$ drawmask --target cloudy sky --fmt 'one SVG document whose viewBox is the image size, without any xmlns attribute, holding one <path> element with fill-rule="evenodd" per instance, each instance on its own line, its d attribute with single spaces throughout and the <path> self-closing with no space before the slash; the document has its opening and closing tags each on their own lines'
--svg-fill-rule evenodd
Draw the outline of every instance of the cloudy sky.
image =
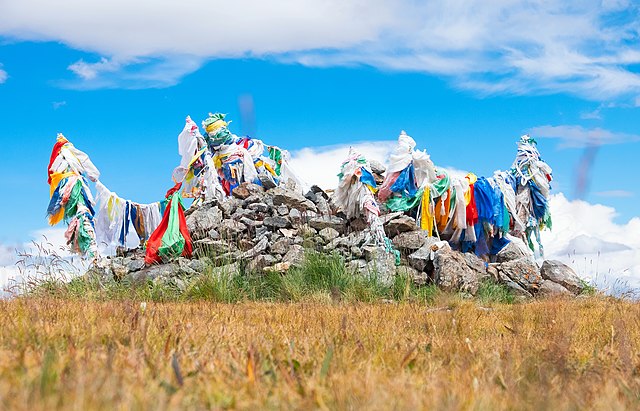
<svg viewBox="0 0 640 411">
<path fill-rule="evenodd" d="M 57 132 L 62 132 L 79 148 L 88 153 L 102 172 L 102 182 L 122 196 L 141 202 L 157 201 L 171 184 L 170 174 L 179 161 L 176 139 L 187 113 L 199 122 L 210 111 L 228 112 L 234 129 L 291 150 L 299 171 L 312 181 L 331 186 L 349 144 L 356 144 L 371 156 L 384 160 L 400 130 L 406 130 L 432 157 L 436 164 L 486 175 L 511 166 L 518 137 L 527 132 L 537 139 L 543 156 L 555 170 L 553 205 L 557 229 L 545 236 L 547 253 L 573 263 L 584 276 L 598 272 L 640 281 L 640 225 L 636 166 L 640 152 L 640 7 L 636 1 L 514 1 L 312 0 L 173 1 L 3 0 L 0 4 L 0 137 L 2 152 L 0 187 L 5 196 L 0 205 L 0 266 L 13 263 L 13 250 L 44 232 L 47 201 L 46 165 Z"/>
</svg>

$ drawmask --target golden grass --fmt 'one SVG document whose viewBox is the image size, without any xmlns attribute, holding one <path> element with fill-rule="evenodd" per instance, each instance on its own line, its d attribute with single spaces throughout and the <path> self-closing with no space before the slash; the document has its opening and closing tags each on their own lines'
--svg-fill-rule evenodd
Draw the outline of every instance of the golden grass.
<svg viewBox="0 0 640 411">
<path fill-rule="evenodd" d="M 444 295 L 432 306 L 412 304 L 251 303 L 225 304 L 203 302 L 173 303 L 106 302 L 29 298 L 0 302 L 0 403 L 3 409 L 221 409 L 464 409 L 483 410 L 506 409 L 640 409 L 640 304 L 598 297 L 482 307 L 476 302 Z"/>
</svg>

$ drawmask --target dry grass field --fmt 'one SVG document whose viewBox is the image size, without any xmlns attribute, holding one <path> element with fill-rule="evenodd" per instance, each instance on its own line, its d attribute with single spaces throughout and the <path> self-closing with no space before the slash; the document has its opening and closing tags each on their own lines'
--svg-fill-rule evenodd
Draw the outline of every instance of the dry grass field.
<svg viewBox="0 0 640 411">
<path fill-rule="evenodd" d="M 215 303 L 206 301 L 180 302 L 101 301 L 31 297 L 0 302 L 0 403 L 3 409 L 155 409 L 442 409 L 447 410 L 542 409 L 565 410 L 590 409 L 640 409 L 640 304 L 595 296 L 576 299 L 511 304 L 487 303 L 442 294 L 429 303 L 266 302 Z"/>
</svg>

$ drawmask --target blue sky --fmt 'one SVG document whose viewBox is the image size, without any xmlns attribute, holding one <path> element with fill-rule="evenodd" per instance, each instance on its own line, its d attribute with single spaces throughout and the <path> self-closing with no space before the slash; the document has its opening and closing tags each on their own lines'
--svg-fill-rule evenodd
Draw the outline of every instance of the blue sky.
<svg viewBox="0 0 640 411">
<path fill-rule="evenodd" d="M 0 188 L 6 195 L 0 206 L 0 243 L 21 243 L 46 226 L 45 213 L 48 197 L 46 166 L 57 132 L 63 132 L 78 148 L 88 153 L 102 173 L 101 181 L 124 197 L 141 202 L 157 201 L 171 184 L 171 172 L 179 161 L 176 138 L 188 113 L 198 122 L 210 111 L 227 112 L 236 133 L 248 133 L 294 152 L 304 148 L 393 140 L 404 129 L 431 154 L 434 163 L 487 175 L 511 165 L 518 136 L 528 132 L 539 141 L 540 151 L 554 170 L 554 191 L 574 200 L 578 165 L 589 142 L 601 143 L 589 172 L 590 184 L 583 200 L 610 206 L 618 212 L 613 221 L 621 224 L 638 215 L 637 161 L 640 154 L 640 36 L 638 5 L 631 2 L 559 2 L 533 6 L 529 3 L 499 2 L 486 7 L 480 2 L 406 2 L 404 8 L 381 3 L 366 8 L 358 1 L 316 3 L 275 1 L 265 10 L 260 2 L 242 1 L 237 6 L 198 2 L 183 10 L 172 2 L 145 3 L 65 1 L 66 8 L 34 0 L 3 2 L 0 6 L 0 136 L 2 151 Z M 243 124 L 238 102 L 251 97 L 255 108 L 255 124 Z M 211 12 L 227 16 L 216 24 L 206 21 Z"/>
</svg>

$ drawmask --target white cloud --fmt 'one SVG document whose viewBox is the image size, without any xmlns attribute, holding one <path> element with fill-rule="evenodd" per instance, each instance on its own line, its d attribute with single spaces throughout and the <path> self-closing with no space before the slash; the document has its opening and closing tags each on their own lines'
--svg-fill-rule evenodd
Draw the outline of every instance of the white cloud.
<svg viewBox="0 0 640 411">
<path fill-rule="evenodd" d="M 589 120 L 601 120 L 602 118 L 602 114 L 601 112 L 603 107 L 602 105 L 600 106 L 594 110 L 589 112 L 584 112 L 580 114 L 580 118 L 582 119 Z"/>
<path fill-rule="evenodd" d="M 98 62 L 90 63 L 80 60 L 67 67 L 79 77 L 81 81 L 62 81 L 57 83 L 62 87 L 76 89 L 119 88 L 136 89 L 169 87 L 176 84 L 186 75 L 195 71 L 200 68 L 203 62 L 200 57 L 182 55 L 159 59 L 145 58 L 119 60 L 102 58 Z"/>
<path fill-rule="evenodd" d="M 65 101 L 54 101 L 52 104 L 53 109 L 56 110 L 64 106 L 66 106 L 67 102 Z"/>
<path fill-rule="evenodd" d="M 93 80 L 100 74 L 118 71 L 122 66 L 121 63 L 102 57 L 97 63 L 88 63 L 83 60 L 80 60 L 70 65 L 68 69 L 84 80 Z"/>
<path fill-rule="evenodd" d="M 541 232 L 546 258 L 560 260 L 572 266 L 581 277 L 594 280 L 602 286 L 621 288 L 620 282 L 625 282 L 631 287 L 640 288 L 640 217 L 635 217 L 625 224 L 615 223 L 616 212 L 613 208 L 580 200 L 569 201 L 563 194 L 555 194 L 550 197 L 550 208 L 553 220 L 553 230 Z"/>
<path fill-rule="evenodd" d="M 5 83 L 8 78 L 8 73 L 4 70 L 2 68 L 2 64 L 0 64 L 0 84 L 1 84 Z"/>
<path fill-rule="evenodd" d="M 557 126 L 545 125 L 531 128 L 529 132 L 535 138 L 544 138 L 557 139 L 561 141 L 563 147 L 579 147 L 596 146 L 640 141 L 640 135 L 627 133 L 615 132 L 598 127 L 594 128 L 588 128 L 578 125 L 561 125 Z"/>
<path fill-rule="evenodd" d="M 608 191 L 602 191 L 594 193 L 598 196 L 603 197 L 627 198 L 634 197 L 634 193 L 630 191 L 626 190 L 610 190 Z"/>
<path fill-rule="evenodd" d="M 379 141 L 375 142 L 360 142 L 349 145 L 342 145 L 319 147 L 309 147 L 298 150 L 291 153 L 291 159 L 290 163 L 300 177 L 307 183 L 311 185 L 317 185 L 325 189 L 334 189 L 338 183 L 338 179 L 337 175 L 340 171 L 340 167 L 342 163 L 347 157 L 350 147 L 352 147 L 363 155 L 369 160 L 377 160 L 384 164 L 387 158 L 397 143 L 394 141 Z"/>
<path fill-rule="evenodd" d="M 186 56 L 200 62 L 183 68 L 157 72 L 154 80 L 139 87 L 157 87 L 173 84 L 208 59 L 257 57 L 320 66 L 365 64 L 385 69 L 423 72 L 449 77 L 457 87 L 474 89 L 482 93 L 533 93 L 568 92 L 592 99 L 635 98 L 640 92 L 640 76 L 632 67 L 640 62 L 638 8 L 624 1 L 608 0 L 603 2 L 565 1 L 528 2 L 516 0 L 435 0 L 423 2 L 400 0 L 392 2 L 380 0 L 274 1 L 242 0 L 232 2 L 197 0 L 186 4 L 167 0 L 130 2 L 125 0 L 93 2 L 66 0 L 62 3 L 39 0 L 8 0 L 0 4 L 0 34 L 19 40 L 60 41 L 74 48 L 106 56 L 95 63 L 77 62 L 71 66 L 83 81 L 94 81 L 106 73 L 114 74 L 106 84 L 98 82 L 91 87 L 116 87 L 119 73 L 147 59 L 180 65 L 179 61 Z M 155 69 L 142 64 L 136 73 Z"/>
</svg>

